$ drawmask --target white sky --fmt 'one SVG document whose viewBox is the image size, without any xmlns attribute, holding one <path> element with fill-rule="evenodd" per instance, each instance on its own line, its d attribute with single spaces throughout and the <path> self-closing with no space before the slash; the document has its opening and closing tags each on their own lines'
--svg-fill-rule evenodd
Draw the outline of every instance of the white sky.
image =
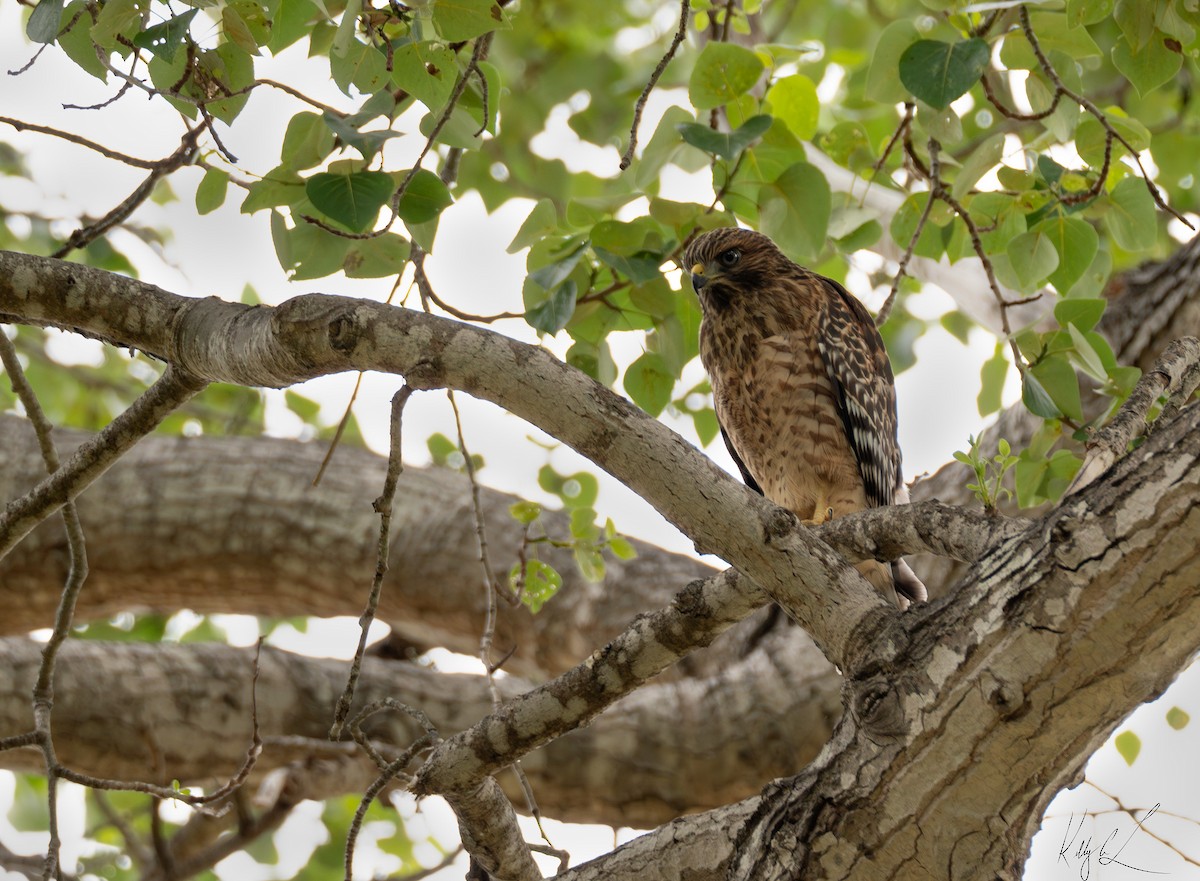
<svg viewBox="0 0 1200 881">
<path fill-rule="evenodd" d="M 127 233 L 113 233 L 149 280 L 179 294 L 237 299 L 248 282 L 268 304 L 315 291 L 383 300 L 392 286 L 389 279 L 358 281 L 337 277 L 296 284 L 285 281 L 276 259 L 265 214 L 240 215 L 241 191 L 231 187 L 225 207 L 198 217 L 191 199 L 202 172 L 188 168 L 170 179 L 181 202 L 141 207 L 133 220 L 172 231 L 172 239 L 159 254 Z M 966 347 L 937 328 L 917 342 L 918 365 L 897 378 L 901 440 L 908 479 L 944 464 L 982 426 L 975 407 L 980 363 L 993 352 L 994 339 L 977 329 Z M 0 76 L 0 114 L 69 130 L 146 160 L 168 155 L 178 145 L 179 126 L 162 124 L 161 106 L 135 91 L 103 111 L 63 111 L 61 103 L 87 104 L 108 99 L 116 88 L 86 76 L 52 49 L 23 77 Z M 427 269 L 441 297 L 468 311 L 520 311 L 525 254 L 506 254 L 504 250 L 532 205 L 523 199 L 511 201 L 489 216 L 471 193 L 446 212 Z M 1128 723 L 1143 738 L 1143 757 L 1129 769 L 1109 745 L 1095 758 L 1091 776 L 1132 804 L 1199 817 L 1200 763 L 1195 757 L 1195 728 L 1176 733 L 1162 722 L 1166 708 L 1176 703 L 1200 719 L 1200 675 L 1192 669 L 1162 701 L 1139 711 Z M 21 135 L 4 126 L 0 138 L 21 148 L 41 188 L 13 178 L 0 178 L 0 205 L 64 219 L 61 234 L 69 234 L 80 210 L 97 217 L 126 196 L 145 174 L 45 136 Z M 551 439 L 494 406 L 459 395 L 468 445 L 488 460 L 480 480 L 497 488 L 547 502 L 533 478 L 548 452 L 526 438 Z M 231 131 L 222 127 L 220 135 L 245 172 L 262 173 L 277 165 L 281 131 L 302 104 L 274 93 L 255 94 Z M 691 544 L 626 487 L 603 475 L 598 515 L 613 518 L 620 530 L 688 554 Z M 1066 879 L 1079 867 L 1056 859 L 1068 813 L 1086 803 L 1097 809 L 1104 803 L 1085 788 L 1056 799 L 1027 871 L 1027 878 Z M 581 144 L 558 113 L 531 146 L 543 158 L 558 157 L 601 174 L 616 174 L 617 150 Z M 406 408 L 405 457 L 409 465 L 429 462 L 424 438 L 437 431 L 454 436 L 452 415 L 442 392 L 416 395 Z M 386 451 L 388 402 L 399 382 L 397 377 L 368 375 L 355 410 L 369 445 Z M 305 638 L 280 635 L 278 645 L 345 658 L 352 652 L 357 625 L 346 619 L 316 624 Z M 570 849 L 575 864 L 612 848 L 613 830 L 549 823 L 554 844 Z M 0 63 L 7 70 L 28 60 L 21 15 L 14 3 L 0 7 Z M 323 403 L 322 421 L 337 421 L 355 380 L 348 374 L 313 381 L 295 389 Z M 444 803 L 431 798 L 409 822 L 414 839 L 425 829 L 451 847 L 456 841 L 455 823 Z M 299 811 L 286 827 L 295 859 L 317 843 L 319 810 Z M 672 172 L 664 180 L 664 197 L 708 200 L 707 177 Z M 1136 851 L 1148 868 L 1171 872 L 1173 878 L 1200 878 L 1200 871 L 1161 849 Z M 305 64 L 302 50 L 294 45 L 280 59 L 260 61 L 260 72 L 286 81 Z M 293 437 L 303 426 L 282 404 L 282 393 L 272 393 L 269 415 L 272 432 Z M 935 318 L 951 307 L 950 297 L 933 288 L 908 302 L 919 317 Z M 385 153 L 390 167 L 407 167 L 421 144 L 416 137 L 389 140 Z M 343 109 L 353 106 L 333 84 L 308 75 L 308 93 Z M 641 353 L 640 336 L 628 334 L 611 339 L 617 363 L 626 365 Z M 643 123 L 643 144 L 670 100 L 686 105 L 686 96 L 657 93 Z M 222 864 L 221 875 L 232 880 L 266 877 L 242 855 Z M 549 458 L 560 472 L 594 468 L 561 446 Z M 852 271 L 848 286 L 876 310 L 885 292 L 866 290 L 866 275 Z M 38 850 L 39 837 L 17 836 L 0 821 L 0 838 L 15 850 Z M 1132 827 L 1127 817 L 1099 816 L 1095 821 L 1098 838 Z M 362 849 L 357 866 L 365 873 L 388 871 L 387 858 Z M 495 328 L 530 343 L 538 340 L 524 321 L 508 321 Z M 82 831 L 79 810 L 65 812 L 68 851 Z M 11 797 L 11 776 L 0 771 L 0 815 Z M 706 451 L 736 474 L 719 440 Z M 696 443 L 690 420 L 667 419 L 670 425 Z M 94 342 L 74 341 L 73 356 L 85 360 Z M 1096 878 L 1125 878 L 1115 867 L 1095 867 Z M 1200 841 L 1194 824 L 1173 841 Z M 700 380 L 699 363 L 690 366 L 684 382 Z M 545 344 L 561 355 L 569 343 L 556 339 Z M 1011 375 L 1006 404 L 1018 395 Z M 436 876 L 461 879 L 461 867 Z M 434 863 L 437 854 L 430 849 L 421 857 Z"/>
</svg>

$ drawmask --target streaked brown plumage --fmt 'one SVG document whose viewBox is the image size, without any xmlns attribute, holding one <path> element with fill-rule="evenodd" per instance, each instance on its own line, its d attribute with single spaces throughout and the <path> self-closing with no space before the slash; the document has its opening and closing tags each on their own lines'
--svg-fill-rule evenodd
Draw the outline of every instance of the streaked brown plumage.
<svg viewBox="0 0 1200 881">
<path fill-rule="evenodd" d="M 865 307 L 836 282 L 805 269 L 788 259 L 766 235 L 739 228 L 722 228 L 698 236 L 685 251 L 684 266 L 690 273 L 703 310 L 699 350 L 712 385 L 715 409 L 725 442 L 748 484 L 810 524 L 867 508 L 906 502 L 897 437 L 895 393 L 891 368 L 881 337 Z M 868 560 L 856 567 L 875 587 L 902 606 L 925 597 L 925 588 L 903 561 L 890 565 Z"/>
</svg>

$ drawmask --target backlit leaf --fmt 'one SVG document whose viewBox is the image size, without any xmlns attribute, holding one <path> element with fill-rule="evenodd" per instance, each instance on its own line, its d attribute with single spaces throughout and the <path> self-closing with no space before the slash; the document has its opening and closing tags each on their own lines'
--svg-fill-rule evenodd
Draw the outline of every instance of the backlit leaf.
<svg viewBox="0 0 1200 881">
<path fill-rule="evenodd" d="M 705 110 L 717 107 L 734 100 L 754 86 L 764 69 L 763 63 L 756 53 L 737 44 L 714 41 L 706 44 L 697 59 L 689 81 L 689 99 L 695 108 Z"/>
</svg>

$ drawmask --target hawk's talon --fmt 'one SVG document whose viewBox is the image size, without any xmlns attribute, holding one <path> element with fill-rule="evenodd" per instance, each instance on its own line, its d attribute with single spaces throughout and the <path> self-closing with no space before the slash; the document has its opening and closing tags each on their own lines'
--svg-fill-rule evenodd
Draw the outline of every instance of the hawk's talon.
<svg viewBox="0 0 1200 881">
<path fill-rule="evenodd" d="M 830 506 L 825 509 L 824 516 L 820 519 L 805 519 L 801 521 L 803 525 L 810 527 L 818 527 L 832 520 L 833 518 L 833 508 Z"/>
</svg>

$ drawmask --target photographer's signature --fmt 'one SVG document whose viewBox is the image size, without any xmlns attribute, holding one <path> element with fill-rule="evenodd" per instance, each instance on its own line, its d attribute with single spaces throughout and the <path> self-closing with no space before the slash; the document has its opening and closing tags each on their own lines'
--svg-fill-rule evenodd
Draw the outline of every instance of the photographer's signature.
<svg viewBox="0 0 1200 881">
<path fill-rule="evenodd" d="M 1134 837 L 1142 828 L 1142 824 L 1158 811 L 1160 804 L 1155 804 L 1140 821 L 1136 821 L 1134 828 L 1118 846 L 1115 840 L 1120 832 L 1114 828 L 1100 844 L 1096 845 L 1091 835 L 1076 843 L 1087 816 L 1081 814 L 1078 825 L 1074 825 L 1074 813 L 1070 816 L 1067 829 L 1059 851 L 1058 860 L 1070 866 L 1078 866 L 1080 881 L 1088 881 L 1091 874 L 1093 856 L 1099 866 L 1117 865 L 1134 871 L 1150 874 L 1168 874 L 1133 865 L 1121 860 L 1121 854 Z"/>
</svg>

